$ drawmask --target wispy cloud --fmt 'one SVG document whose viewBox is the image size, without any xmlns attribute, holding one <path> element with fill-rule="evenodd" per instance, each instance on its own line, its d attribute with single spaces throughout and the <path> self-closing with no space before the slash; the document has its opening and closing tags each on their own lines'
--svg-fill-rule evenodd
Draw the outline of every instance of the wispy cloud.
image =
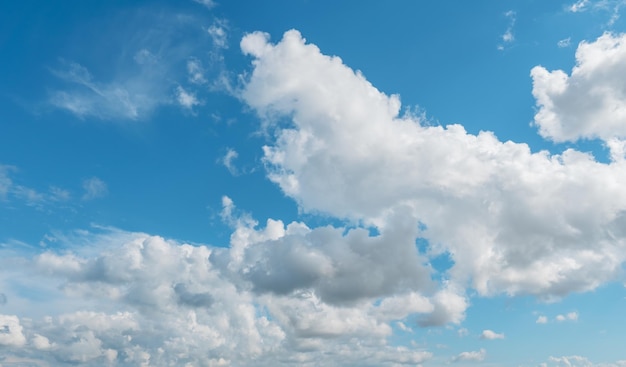
<svg viewBox="0 0 626 367">
<path fill-rule="evenodd" d="M 84 193 L 82 197 L 83 200 L 91 200 L 104 197 L 108 192 L 108 188 L 105 182 L 100 179 L 96 177 L 91 177 L 83 181 L 83 185 Z"/>
<path fill-rule="evenodd" d="M 106 59 L 94 65 L 81 64 L 77 61 L 60 61 L 59 65 L 51 68 L 51 72 L 62 83 L 51 89 L 48 100 L 50 105 L 67 111 L 82 119 L 95 118 L 102 120 L 125 121 L 146 120 L 160 107 L 179 104 L 188 110 L 201 103 L 195 92 L 184 85 L 187 80 L 192 84 L 206 84 L 207 77 L 201 61 L 195 55 L 207 48 L 222 49 L 227 47 L 227 31 L 225 22 L 216 20 L 206 33 L 202 31 L 202 21 L 195 16 L 186 14 L 165 15 L 149 10 L 142 9 L 131 15 L 123 16 L 102 32 L 110 38 L 107 42 L 95 43 L 84 47 L 99 47 L 103 44 L 120 43 L 122 48 L 112 48 Z M 214 57 L 209 63 L 221 63 L 220 57 Z"/>
<path fill-rule="evenodd" d="M 505 32 L 501 35 L 502 43 L 499 44 L 498 47 L 499 50 L 504 50 L 506 46 L 512 43 L 516 39 L 513 32 L 516 20 L 516 12 L 512 10 L 507 11 L 503 15 L 508 19 L 509 23 Z"/>
<path fill-rule="evenodd" d="M 13 176 L 18 172 L 18 168 L 14 166 L 4 165 L 0 164 L 0 201 L 7 201 L 14 200 L 31 207 L 42 208 L 43 205 L 48 204 L 68 201 L 72 197 L 68 190 L 55 186 L 51 186 L 46 190 L 40 190 L 15 182 Z"/>
<path fill-rule="evenodd" d="M 626 1 L 622 0 L 580 0 L 567 7 L 567 11 L 574 13 L 580 13 L 588 11 L 595 11 L 604 12 L 609 14 L 609 18 L 606 24 L 609 27 L 613 26 L 620 17 L 622 8 L 626 5 Z"/>
<path fill-rule="evenodd" d="M 202 104 L 198 99 L 194 93 L 186 91 L 182 86 L 178 86 L 176 90 L 176 97 L 178 102 L 183 108 L 187 110 L 192 111 L 195 106 Z"/>
<path fill-rule="evenodd" d="M 197 3 L 205 6 L 206 8 L 211 9 L 217 5 L 217 3 L 213 0 L 192 0 Z"/>
<path fill-rule="evenodd" d="M 587 8 L 590 2 L 590 0 L 580 0 L 575 3 L 570 5 L 567 9 L 571 12 L 581 12 L 587 10 Z"/>
<path fill-rule="evenodd" d="M 562 39 L 557 42 L 557 46 L 560 48 L 565 48 L 570 46 L 571 44 L 571 37 L 567 37 L 569 38 Z"/>
<path fill-rule="evenodd" d="M 147 117 L 157 106 L 168 102 L 161 85 L 153 77 L 162 78 L 161 75 L 154 75 L 152 65 L 143 63 L 138 65 L 140 70 L 136 75 L 126 78 L 117 79 L 107 82 L 95 81 L 87 68 L 75 62 L 64 62 L 66 68 L 53 70 L 53 74 L 69 84 L 69 89 L 52 91 L 49 102 L 53 105 L 70 112 L 81 118 L 90 117 L 96 117 L 102 119 L 124 119 L 135 120 Z M 134 58 L 141 60 L 145 57 L 145 50 L 140 50 L 140 58 Z"/>
<path fill-rule="evenodd" d="M 235 176 L 239 175 L 239 169 L 235 166 L 234 161 L 239 155 L 234 149 L 229 148 L 224 156 L 222 157 L 221 162 L 227 169 L 231 174 Z"/>
<path fill-rule="evenodd" d="M 211 37 L 215 46 L 218 48 L 228 48 L 228 26 L 226 21 L 217 19 L 207 30 L 207 32 Z"/>
</svg>

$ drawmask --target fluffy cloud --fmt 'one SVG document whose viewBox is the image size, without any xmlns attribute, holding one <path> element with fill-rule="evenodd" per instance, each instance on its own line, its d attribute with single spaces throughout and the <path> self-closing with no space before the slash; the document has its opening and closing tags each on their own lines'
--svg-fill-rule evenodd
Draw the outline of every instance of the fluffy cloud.
<svg viewBox="0 0 626 367">
<path fill-rule="evenodd" d="M 23 333 L 23 328 L 20 324 L 18 317 L 13 315 L 4 315 L 0 314 L 0 346 L 11 347 L 18 347 L 22 346 L 26 343 L 26 339 Z"/>
<path fill-rule="evenodd" d="M 540 66 L 533 68 L 531 74 L 533 81 L 533 92 L 539 108 L 534 120 L 542 136 L 558 142 L 597 138 L 608 142 L 612 140 L 626 138 L 626 126 L 623 122 L 626 117 L 626 94 L 624 89 L 626 70 L 626 35 L 618 35 L 606 33 L 593 42 L 581 42 L 576 52 L 576 64 L 569 75 L 561 70 L 550 71 Z M 621 158 L 625 157 L 621 151 Z"/>
<path fill-rule="evenodd" d="M 497 333 L 491 330 L 483 330 L 481 334 L 481 338 L 484 339 L 488 340 L 503 339 L 505 338 L 505 335 L 502 333 Z"/>
<path fill-rule="evenodd" d="M 198 100 L 194 93 L 186 91 L 185 89 L 180 86 L 176 87 L 176 94 L 178 103 L 184 108 L 188 110 L 192 110 L 194 106 L 201 104 L 201 101 Z"/>
<path fill-rule="evenodd" d="M 577 321 L 579 316 L 577 312 L 571 312 L 564 315 L 562 314 L 557 315 L 555 319 L 560 322 L 567 321 Z"/>
<path fill-rule="evenodd" d="M 283 224 L 272 219 L 262 229 L 248 216 L 232 216 L 236 210 L 231 201 L 225 199 L 225 213 L 235 226 L 230 248 L 194 246 L 141 233 L 130 233 L 112 229 L 95 229 L 97 233 L 81 231 L 57 238 L 57 245 L 65 250 L 43 252 L 32 257 L 1 250 L 3 273 L 0 277 L 0 288 L 10 290 L 6 297 L 12 300 L 2 307 L 21 316 L 0 315 L 0 345 L 12 346 L 6 358 L 33 360 L 33 364 L 129 365 L 240 365 L 254 359 L 258 366 L 293 365 L 333 365 L 360 366 L 365 359 L 378 366 L 418 364 L 432 357 L 429 351 L 387 345 L 387 339 L 392 333 L 392 324 L 411 315 L 432 313 L 436 302 L 415 289 L 429 288 L 428 273 L 418 260 L 412 265 L 417 273 L 403 268 L 412 278 L 402 276 L 387 263 L 375 264 L 364 254 L 380 241 L 392 241 L 384 234 L 371 237 L 360 231 L 345 233 L 331 228 L 309 229 L 301 223 Z M 364 277 L 363 266 L 372 266 L 372 278 Z M 250 273 L 261 274 L 261 269 L 268 274 L 257 279 Z M 348 342 L 354 338 L 361 340 L 358 346 Z M 41 302 L 46 302 L 48 306 L 42 315 Z M 437 290 L 425 289 L 425 293 L 437 294 Z M 276 271 L 286 278 L 274 277 Z M 279 252 L 292 248 L 281 257 Z"/>
<path fill-rule="evenodd" d="M 453 357 L 453 362 L 467 361 L 471 361 L 478 362 L 483 361 L 486 357 L 486 351 L 483 349 L 478 350 L 480 351 L 463 352 L 454 358 Z"/>
<path fill-rule="evenodd" d="M 242 99 L 260 115 L 266 128 L 274 131 L 275 141 L 263 149 L 269 177 L 306 212 L 319 212 L 376 226 L 386 234 L 398 229 L 424 228 L 411 234 L 429 241 L 428 257 L 448 253 L 455 263 L 448 273 L 452 287 L 463 288 L 468 284 L 482 294 L 532 294 L 548 299 L 562 296 L 574 291 L 590 290 L 618 275 L 625 258 L 626 193 L 620 183 L 626 180 L 625 162 L 599 163 L 592 156 L 570 149 L 554 156 L 544 151 L 533 153 L 526 144 L 500 141 L 491 133 L 468 134 L 461 125 L 430 126 L 411 116 L 400 116 L 400 97 L 385 95 L 369 83 L 363 75 L 350 69 L 339 58 L 323 55 L 315 45 L 307 44 L 297 31 L 288 31 L 278 44 L 272 44 L 265 33 L 248 34 L 241 42 L 242 51 L 252 57 L 253 69 L 241 94 Z M 399 210 L 406 224 L 401 228 L 390 229 Z M 612 58 L 612 48 L 591 48 Z M 596 57 L 600 64 L 611 63 L 604 58 Z"/>
</svg>

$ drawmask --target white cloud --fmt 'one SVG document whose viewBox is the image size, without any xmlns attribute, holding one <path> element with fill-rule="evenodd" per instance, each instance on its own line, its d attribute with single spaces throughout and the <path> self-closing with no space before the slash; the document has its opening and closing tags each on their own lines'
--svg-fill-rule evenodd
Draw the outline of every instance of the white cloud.
<svg viewBox="0 0 626 367">
<path fill-rule="evenodd" d="M 586 10 L 590 2 L 589 0 L 580 0 L 575 3 L 569 6 L 568 9 L 569 11 L 574 12 L 582 12 Z"/>
<path fill-rule="evenodd" d="M 577 321 L 579 316 L 577 312 L 571 312 L 564 315 L 562 314 L 557 315 L 555 319 L 560 322 L 567 321 Z"/>
<path fill-rule="evenodd" d="M 18 317 L 13 315 L 4 315 L 0 314 L 0 346 L 9 347 L 21 347 L 26 343 L 26 339 L 23 333 L 23 328 Z"/>
<path fill-rule="evenodd" d="M 190 58 L 187 62 L 188 79 L 191 83 L 196 84 L 205 84 L 207 81 L 204 75 L 205 72 L 201 62 L 196 58 Z"/>
<path fill-rule="evenodd" d="M 163 366 L 184 363 L 191 365 L 242 365 L 253 359 L 258 366 L 294 365 L 327 365 L 360 366 L 364 359 L 376 365 L 419 364 L 433 357 L 427 350 L 388 346 L 387 339 L 393 331 L 392 325 L 410 315 L 432 312 L 434 306 L 428 296 L 389 284 L 390 293 L 384 289 L 368 288 L 358 279 L 364 266 L 371 266 L 374 278 L 394 280 L 391 268 L 372 267 L 360 242 L 382 240 L 358 231 L 342 238 L 341 231 L 326 228 L 310 229 L 298 222 L 285 226 L 280 222 L 270 220 L 265 228 L 255 228 L 253 219 L 245 217 L 231 217 L 235 226 L 229 249 L 203 246 L 193 246 L 141 233 L 130 233 L 112 229 L 95 229 L 96 233 L 81 231 L 57 236 L 57 247 L 66 249 L 61 252 L 46 251 L 33 257 L 9 255 L 6 249 L 0 248 L 0 287 L 10 284 L 8 297 L 13 301 L 2 308 L 22 316 L 0 316 L 0 330 L 8 325 L 0 335 L 0 344 L 12 345 L 5 357 L 15 359 L 27 357 L 40 364 L 99 366 L 105 364 Z M 281 272 L 289 279 L 275 278 L 258 280 L 249 275 L 262 263 L 269 274 Z M 225 216 L 234 216 L 236 211 L 231 201 L 225 199 Z M 294 249 L 276 260 L 281 251 L 280 240 Z M 326 289 L 333 280 L 334 276 L 342 289 Z M 307 282 L 308 275 L 318 277 L 319 285 Z M 318 260 L 333 257 L 328 266 Z M 295 245 L 303 241 L 314 241 L 302 247 Z M 41 309 L 41 302 L 47 302 L 45 311 Z M 280 246 L 275 250 L 265 253 L 272 246 Z M 358 346 L 349 341 L 359 339 Z"/>
<path fill-rule="evenodd" d="M 461 337 L 465 337 L 469 335 L 469 330 L 465 328 L 460 328 L 457 332 L 458 336 Z"/>
<path fill-rule="evenodd" d="M 238 169 L 234 164 L 234 160 L 238 157 L 238 153 L 233 149 L 229 148 L 224 156 L 221 160 L 221 162 L 227 169 L 231 174 L 235 176 L 239 174 L 239 170 Z"/>
<path fill-rule="evenodd" d="M 515 25 L 516 19 L 516 12 L 511 10 L 508 11 L 503 14 L 509 20 L 509 24 L 505 32 L 501 35 L 502 42 L 504 42 L 497 46 L 499 50 L 504 50 L 506 45 L 512 43 L 515 39 L 514 32 L 513 34 L 513 29 Z"/>
<path fill-rule="evenodd" d="M 223 20 L 218 20 L 212 25 L 207 29 L 207 33 L 211 36 L 215 47 L 220 48 L 228 48 L 228 33 L 227 35 L 228 28 L 227 23 Z"/>
<path fill-rule="evenodd" d="M 536 323 L 539 324 L 546 324 L 548 322 L 548 318 L 547 317 L 542 315 L 543 316 L 539 316 L 536 320 Z"/>
<path fill-rule="evenodd" d="M 163 95 L 159 95 L 160 86 L 154 85 L 157 77 L 151 74 L 152 67 L 146 65 L 143 73 L 128 79 L 105 82 L 95 82 L 86 67 L 74 62 L 70 62 L 65 70 L 53 70 L 54 75 L 68 83 L 71 89 L 54 91 L 50 96 L 49 102 L 56 107 L 67 110 L 81 118 L 92 116 L 103 119 L 127 119 L 134 120 L 148 116 L 158 105 L 167 102 Z"/>
<path fill-rule="evenodd" d="M 218 4 L 213 0 L 192 0 L 195 2 L 203 5 L 207 8 L 210 9 L 216 6 Z"/>
<path fill-rule="evenodd" d="M 626 180 L 625 162 L 606 164 L 595 161 L 592 156 L 572 149 L 553 155 L 545 151 L 532 153 L 527 145 L 500 141 L 491 133 L 468 134 L 460 125 L 430 126 L 413 117 L 399 116 L 400 99 L 380 92 L 359 73 L 345 66 L 339 58 L 323 55 L 315 45 L 307 44 L 297 31 L 288 31 L 279 43 L 271 45 L 267 34 L 255 33 L 245 36 L 241 43 L 242 50 L 253 57 L 253 67 L 240 97 L 256 111 L 276 138 L 263 151 L 269 178 L 298 203 L 303 212 L 320 212 L 377 227 L 387 234 L 402 228 L 389 228 L 394 222 L 389 219 L 400 214 L 414 228 L 423 225 L 423 230 L 402 236 L 419 236 L 429 241 L 428 257 L 448 253 L 455 264 L 447 273 L 455 302 L 436 305 L 432 318 L 451 304 L 456 307 L 444 311 L 440 320 L 459 321 L 467 304 L 463 296 L 466 285 L 476 289 L 480 295 L 505 294 L 533 294 L 543 299 L 554 299 L 575 291 L 587 291 L 616 278 L 626 257 L 626 215 L 626 193 L 620 183 Z M 608 57 L 597 61 L 606 64 Z M 281 123 L 287 118 L 291 124 Z"/>
<path fill-rule="evenodd" d="M 453 357 L 453 362 L 467 361 L 471 361 L 478 362 L 483 361 L 486 357 L 486 353 L 485 349 L 481 349 L 478 351 L 463 352 L 454 358 Z"/>
<path fill-rule="evenodd" d="M 570 37 L 560 40 L 557 42 L 557 46 L 560 48 L 565 48 L 570 46 L 571 44 L 571 37 Z"/>
<path fill-rule="evenodd" d="M 548 361 L 548 363 L 542 363 L 541 367 L 622 367 L 626 366 L 626 360 L 617 361 L 612 363 L 594 363 L 587 358 L 582 356 L 572 355 L 574 356 L 569 356 L 555 357 L 551 356 Z"/>
<path fill-rule="evenodd" d="M 593 42 L 581 42 L 576 52 L 576 65 L 569 76 L 562 70 L 549 71 L 540 66 L 533 68 L 531 74 L 533 81 L 533 92 L 539 108 L 534 120 L 542 136 L 557 142 L 599 138 L 606 142 L 616 139 L 626 139 L 626 126 L 622 123 L 626 115 L 626 96 L 623 92 L 623 86 L 626 81 L 626 35 L 617 35 L 606 33 Z"/>
<path fill-rule="evenodd" d="M 87 52 L 90 47 L 102 47 L 109 44 L 124 45 L 108 51 L 100 53 L 107 55 L 106 59 L 85 66 L 73 61 L 61 62 L 61 66 L 54 68 L 51 72 L 63 83 L 51 89 L 48 104 L 67 111 L 82 119 L 91 118 L 111 121 L 129 121 L 146 120 L 160 107 L 179 103 L 186 108 L 193 107 L 199 100 L 190 92 L 177 90 L 182 80 L 187 78 L 193 83 L 202 83 L 207 77 L 203 72 L 202 65 L 193 56 L 199 48 L 209 48 L 214 36 L 202 32 L 202 20 L 198 17 L 188 14 L 173 14 L 140 7 L 134 11 L 114 15 L 109 26 L 102 30 L 101 36 L 96 36 L 89 45 L 82 45 Z M 178 37 L 182 33 L 186 34 L 184 38 Z M 106 42 L 99 42 L 106 36 Z M 172 90 L 178 91 L 172 96 Z"/>
<path fill-rule="evenodd" d="M 505 335 L 502 333 L 497 333 L 491 330 L 483 330 L 481 334 L 481 338 L 484 339 L 488 340 L 503 339 L 505 338 Z"/>
<path fill-rule="evenodd" d="M 13 178 L 14 173 L 18 171 L 18 167 L 0 164 L 0 201 L 16 200 L 29 206 L 41 209 L 44 205 L 53 203 L 70 201 L 71 195 L 69 191 L 55 186 L 50 186 L 47 192 L 42 192 L 30 187 L 16 183 Z"/>
<path fill-rule="evenodd" d="M 574 13 L 580 13 L 585 12 L 591 10 L 595 11 L 599 11 L 609 13 L 610 17 L 606 24 L 606 26 L 610 27 L 614 25 L 616 21 L 620 18 L 622 8 L 625 4 L 623 0 L 579 0 L 568 7 L 567 10 Z"/>
<path fill-rule="evenodd" d="M 108 187 L 105 182 L 97 177 L 93 177 L 83 180 L 83 187 L 84 193 L 82 197 L 83 200 L 91 200 L 103 197 L 108 193 Z"/>
<path fill-rule="evenodd" d="M 177 100 L 180 105 L 184 108 L 188 110 L 192 110 L 194 106 L 200 105 L 201 103 L 193 93 L 187 91 L 179 85 L 176 90 Z"/>
</svg>

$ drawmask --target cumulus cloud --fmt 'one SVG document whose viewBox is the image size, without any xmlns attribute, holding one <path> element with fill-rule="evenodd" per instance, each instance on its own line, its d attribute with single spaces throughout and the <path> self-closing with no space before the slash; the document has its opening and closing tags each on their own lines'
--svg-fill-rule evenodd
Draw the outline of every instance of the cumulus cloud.
<svg viewBox="0 0 626 367">
<path fill-rule="evenodd" d="M 532 152 L 526 144 L 500 141 L 491 133 L 468 134 L 461 125 L 431 126 L 414 117 L 400 116 L 400 98 L 395 95 L 388 96 L 371 85 L 362 74 L 349 68 L 337 57 L 325 56 L 315 45 L 307 44 L 298 31 L 288 31 L 279 43 L 272 44 L 267 34 L 257 32 L 247 35 L 241 42 L 242 51 L 253 58 L 253 69 L 240 96 L 261 118 L 276 138 L 263 151 L 269 179 L 274 182 L 306 212 L 318 212 L 375 226 L 384 231 L 423 228 L 406 236 L 421 237 L 430 243 L 426 256 L 449 255 L 455 264 L 447 273 L 455 302 L 441 302 L 435 309 L 443 310 L 454 303 L 455 315 L 466 306 L 462 300 L 463 289 L 468 285 L 482 295 L 505 294 L 533 294 L 543 299 L 554 299 L 575 291 L 591 290 L 617 276 L 626 257 L 626 237 L 625 226 L 626 193 L 619 183 L 626 181 L 626 170 L 621 160 L 606 164 L 595 161 L 591 155 L 571 149 L 552 155 L 545 151 Z M 400 212 L 408 224 L 392 229 L 392 217 Z M 596 57 L 600 64 L 608 63 L 611 58 Z M 600 53 L 611 49 L 599 48 Z"/>
<path fill-rule="evenodd" d="M 21 347 L 26 343 L 26 339 L 23 333 L 23 329 L 17 316 L 11 315 L 4 315 L 0 314 L 0 346 L 11 347 Z"/>
<path fill-rule="evenodd" d="M 454 358 L 453 357 L 453 362 L 469 361 L 478 362 L 483 361 L 486 357 L 486 351 L 485 349 L 481 349 L 478 351 L 462 352 Z"/>
<path fill-rule="evenodd" d="M 502 333 L 497 333 L 491 330 L 486 329 L 488 330 L 483 330 L 481 334 L 481 339 L 491 340 L 500 339 L 504 339 L 505 337 L 506 336 Z"/>
<path fill-rule="evenodd" d="M 569 75 L 561 70 L 549 71 L 541 66 L 534 67 L 530 73 L 533 80 L 533 92 L 539 108 L 533 122 L 539 127 L 539 133 L 544 137 L 557 142 L 574 141 L 581 139 L 600 139 L 608 143 L 615 140 L 622 140 L 626 138 L 626 126 L 623 122 L 626 117 L 626 96 L 624 92 L 626 56 L 626 35 L 606 33 L 593 42 L 581 42 L 576 52 L 576 64 Z M 618 158 L 619 154 L 614 154 L 614 159 Z"/>
<path fill-rule="evenodd" d="M 311 229 L 298 222 L 286 225 L 272 219 L 261 229 L 248 215 L 239 216 L 231 201 L 225 199 L 225 216 L 231 216 L 234 229 L 229 248 L 190 245 L 149 235 L 102 228 L 94 232 L 80 231 L 56 238 L 61 251 L 45 251 L 32 257 L 10 254 L 0 248 L 3 270 L 0 285 L 10 284 L 12 303 L 7 310 L 20 312 L 22 317 L 0 315 L 0 345 L 12 345 L 8 358 L 29 358 L 40 363 L 98 365 L 148 365 L 162 366 L 174 364 L 205 365 L 241 365 L 253 359 L 258 366 L 295 365 L 331 365 L 360 366 L 365 359 L 376 365 L 419 364 L 431 358 L 431 352 L 388 345 L 386 340 L 393 332 L 393 323 L 406 322 L 407 316 L 432 312 L 435 307 L 429 294 L 437 290 L 418 291 L 427 281 L 428 275 L 419 261 L 411 264 L 418 273 L 408 271 L 412 278 L 402 276 L 387 262 L 374 264 L 366 257 L 371 246 L 390 239 L 383 234 L 369 238 L 366 233 L 329 228 Z M 362 280 L 365 267 L 372 267 L 371 285 Z M 41 301 L 49 305 L 44 316 L 40 312 Z M 267 273 L 264 277 L 256 278 L 260 268 Z M 361 340 L 358 346 L 349 343 L 354 338 Z"/>
</svg>

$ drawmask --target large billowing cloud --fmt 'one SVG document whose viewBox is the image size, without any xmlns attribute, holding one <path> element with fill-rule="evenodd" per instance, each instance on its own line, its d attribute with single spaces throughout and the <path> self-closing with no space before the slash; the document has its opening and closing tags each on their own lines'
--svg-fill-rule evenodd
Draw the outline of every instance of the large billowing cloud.
<svg viewBox="0 0 626 367">
<path fill-rule="evenodd" d="M 417 235 L 430 241 L 430 256 L 448 252 L 455 263 L 448 273 L 453 283 L 473 286 L 482 296 L 504 292 L 510 294 L 533 294 L 545 298 L 560 297 L 570 292 L 590 290 L 618 275 L 625 257 L 626 164 L 620 159 L 608 164 L 598 163 L 591 155 L 570 149 L 556 156 L 545 152 L 532 152 L 526 144 L 500 141 L 491 133 L 469 134 L 460 125 L 430 126 L 411 116 L 401 116 L 399 96 L 387 96 L 369 83 L 364 76 L 344 65 L 340 58 L 323 55 L 315 45 L 307 44 L 297 31 L 288 31 L 277 45 L 270 43 L 268 34 L 252 33 L 241 41 L 242 50 L 253 57 L 254 68 L 242 93 L 243 100 L 258 112 L 269 128 L 275 130 L 275 141 L 264 149 L 270 179 L 277 184 L 305 210 L 376 225 L 384 231 L 392 226 L 399 213 L 415 227 L 426 227 Z M 615 66 L 599 79 L 593 78 L 599 84 L 598 91 L 619 71 L 617 51 L 603 45 L 608 42 L 616 43 L 615 39 L 603 35 L 596 43 L 581 46 L 578 54 L 608 53 Z M 592 111 L 580 116 L 595 119 L 598 114 Z M 610 62 L 597 55 L 598 63 Z"/>
</svg>

